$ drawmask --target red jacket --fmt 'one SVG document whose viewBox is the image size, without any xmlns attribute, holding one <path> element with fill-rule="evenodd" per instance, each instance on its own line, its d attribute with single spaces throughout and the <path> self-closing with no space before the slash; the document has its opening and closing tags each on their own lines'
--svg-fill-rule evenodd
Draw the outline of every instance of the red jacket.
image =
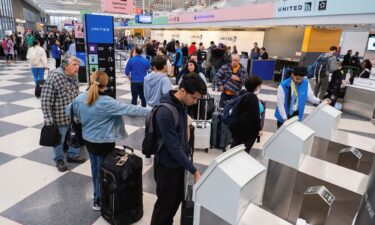
<svg viewBox="0 0 375 225">
<path fill-rule="evenodd" d="M 194 53 L 195 53 L 195 52 L 197 49 L 195 45 L 191 44 L 188 50 L 188 54 L 189 56 Z"/>
</svg>

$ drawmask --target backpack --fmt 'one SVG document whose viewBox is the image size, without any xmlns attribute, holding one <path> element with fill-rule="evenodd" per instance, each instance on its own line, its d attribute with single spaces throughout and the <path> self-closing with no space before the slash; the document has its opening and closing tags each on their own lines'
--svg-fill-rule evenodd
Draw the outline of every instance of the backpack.
<svg viewBox="0 0 375 225">
<path fill-rule="evenodd" d="M 30 58 L 29 61 L 30 61 L 30 65 L 33 67 L 37 67 L 39 65 L 40 61 L 40 59 L 37 52 L 36 53 L 37 49 L 35 47 L 31 47 L 34 48 Z"/>
<path fill-rule="evenodd" d="M 319 56 L 314 64 L 316 64 L 314 70 L 314 76 L 318 78 L 319 77 L 326 76 L 326 72 L 328 68 L 328 62 L 330 57 L 333 57 L 331 56 L 327 57 L 322 55 L 320 56 Z"/>
<path fill-rule="evenodd" d="M 310 79 L 314 77 L 314 72 L 316 68 L 317 64 L 317 62 L 315 62 L 307 68 L 307 75 L 306 75 L 308 79 Z"/>
<path fill-rule="evenodd" d="M 152 112 L 149 112 L 146 118 L 145 127 L 145 135 L 142 144 L 142 153 L 147 156 L 148 155 L 155 155 L 164 143 L 164 139 L 158 140 L 157 139 L 157 134 L 156 130 L 155 123 L 156 114 L 159 108 L 163 106 L 167 107 L 172 113 L 176 129 L 179 121 L 179 116 L 176 107 L 169 103 L 160 103 L 160 105 L 154 106 L 151 111 Z"/>
<path fill-rule="evenodd" d="M 230 126 L 234 125 L 237 121 L 239 117 L 238 112 L 240 103 L 243 97 L 249 94 L 250 93 L 245 93 L 232 99 L 229 101 L 227 103 L 224 107 L 222 114 L 222 122 L 227 125 Z"/>
<path fill-rule="evenodd" d="M 8 51 L 8 41 L 6 40 L 4 41 L 2 41 L 2 47 L 4 51 Z"/>
</svg>

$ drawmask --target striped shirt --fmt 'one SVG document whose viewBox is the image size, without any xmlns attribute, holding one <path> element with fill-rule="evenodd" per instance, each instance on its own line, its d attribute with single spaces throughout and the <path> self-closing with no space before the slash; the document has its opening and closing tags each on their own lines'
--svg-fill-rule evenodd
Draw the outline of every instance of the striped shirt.
<svg viewBox="0 0 375 225">
<path fill-rule="evenodd" d="M 219 86 L 223 86 L 224 90 L 228 90 L 235 93 L 236 95 L 241 90 L 244 83 L 247 77 L 247 73 L 244 67 L 241 65 L 236 74 L 233 71 L 231 64 L 224 64 L 216 74 L 216 85 Z M 230 78 L 233 74 L 239 77 L 241 81 L 235 81 Z"/>
<path fill-rule="evenodd" d="M 79 93 L 78 79 L 74 76 L 70 78 L 66 76 L 64 72 L 60 67 L 56 69 L 51 71 L 43 87 L 41 95 L 41 103 L 44 119 L 45 124 L 50 125 L 65 126 L 70 124 L 70 117 L 65 115 L 65 108 Z"/>
</svg>

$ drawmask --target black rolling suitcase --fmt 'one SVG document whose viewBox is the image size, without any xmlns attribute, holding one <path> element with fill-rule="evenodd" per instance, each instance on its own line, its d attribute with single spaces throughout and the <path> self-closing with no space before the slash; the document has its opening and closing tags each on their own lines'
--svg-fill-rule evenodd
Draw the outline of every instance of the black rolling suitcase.
<svg viewBox="0 0 375 225">
<path fill-rule="evenodd" d="M 42 89 L 44 85 L 45 81 L 44 79 L 42 80 L 38 80 L 36 84 L 35 91 L 35 97 L 40 98 L 41 96 Z"/>
<path fill-rule="evenodd" d="M 185 171 L 185 181 L 184 188 L 185 186 L 184 193 L 184 200 L 182 201 L 181 210 L 181 215 L 180 224 L 183 225 L 193 225 L 194 211 L 194 203 L 192 199 L 193 195 L 193 188 L 194 182 L 192 176 L 189 171 Z M 190 153 L 189 151 L 191 162 L 193 162 L 194 150 L 194 148 L 190 148 Z M 194 143 L 190 143 L 193 145 L 194 147 Z M 194 132 L 194 128 L 193 126 L 193 130 Z M 189 140 L 192 141 L 192 139 Z"/>
<path fill-rule="evenodd" d="M 42 89 L 46 80 L 43 78 L 42 80 L 38 80 L 36 84 L 35 91 L 35 96 L 38 98 L 42 97 L 41 96 Z M 46 69 L 48 73 L 47 78 L 49 75 L 49 69 Z"/>
<path fill-rule="evenodd" d="M 189 181 L 186 179 L 187 184 L 185 186 L 185 192 L 184 199 L 181 206 L 181 225 L 193 225 L 194 215 L 194 202 L 192 201 L 193 189 L 193 182 Z M 187 176 L 185 177 L 189 177 L 191 176 Z"/>
<path fill-rule="evenodd" d="M 211 133 L 210 142 L 211 148 L 219 146 L 218 145 L 219 137 L 220 123 L 220 119 L 221 113 L 217 111 L 213 113 L 211 123 Z"/>
<path fill-rule="evenodd" d="M 135 222 L 142 218 L 143 214 L 143 201 L 142 178 L 142 158 L 134 154 L 134 150 L 124 145 L 124 150 L 115 148 L 114 150 L 110 152 L 102 164 L 100 171 L 101 204 L 101 214 L 103 218 L 111 224 L 116 225 L 127 225 Z M 127 153 L 126 149 L 132 150 L 132 153 Z"/>
</svg>

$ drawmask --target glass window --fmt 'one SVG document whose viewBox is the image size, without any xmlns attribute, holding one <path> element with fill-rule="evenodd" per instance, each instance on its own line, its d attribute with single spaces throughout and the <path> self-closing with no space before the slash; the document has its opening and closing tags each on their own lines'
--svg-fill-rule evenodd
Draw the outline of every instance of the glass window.
<svg viewBox="0 0 375 225">
<path fill-rule="evenodd" d="M 11 0 L 7 0 L 9 1 L 9 17 L 13 17 L 13 10 L 12 1 Z"/>
<path fill-rule="evenodd" d="M 5 11 L 4 7 L 1 7 L 0 10 L 0 16 L 3 16 L 4 15 L 4 11 Z M 5 0 L 0 0 L 2 6 L 6 5 L 5 4 Z"/>
<path fill-rule="evenodd" d="M 10 1 L 6 0 L 5 1 L 4 7 L 5 5 L 4 9 L 5 7 L 5 12 L 4 16 L 9 16 L 9 2 Z"/>
</svg>

